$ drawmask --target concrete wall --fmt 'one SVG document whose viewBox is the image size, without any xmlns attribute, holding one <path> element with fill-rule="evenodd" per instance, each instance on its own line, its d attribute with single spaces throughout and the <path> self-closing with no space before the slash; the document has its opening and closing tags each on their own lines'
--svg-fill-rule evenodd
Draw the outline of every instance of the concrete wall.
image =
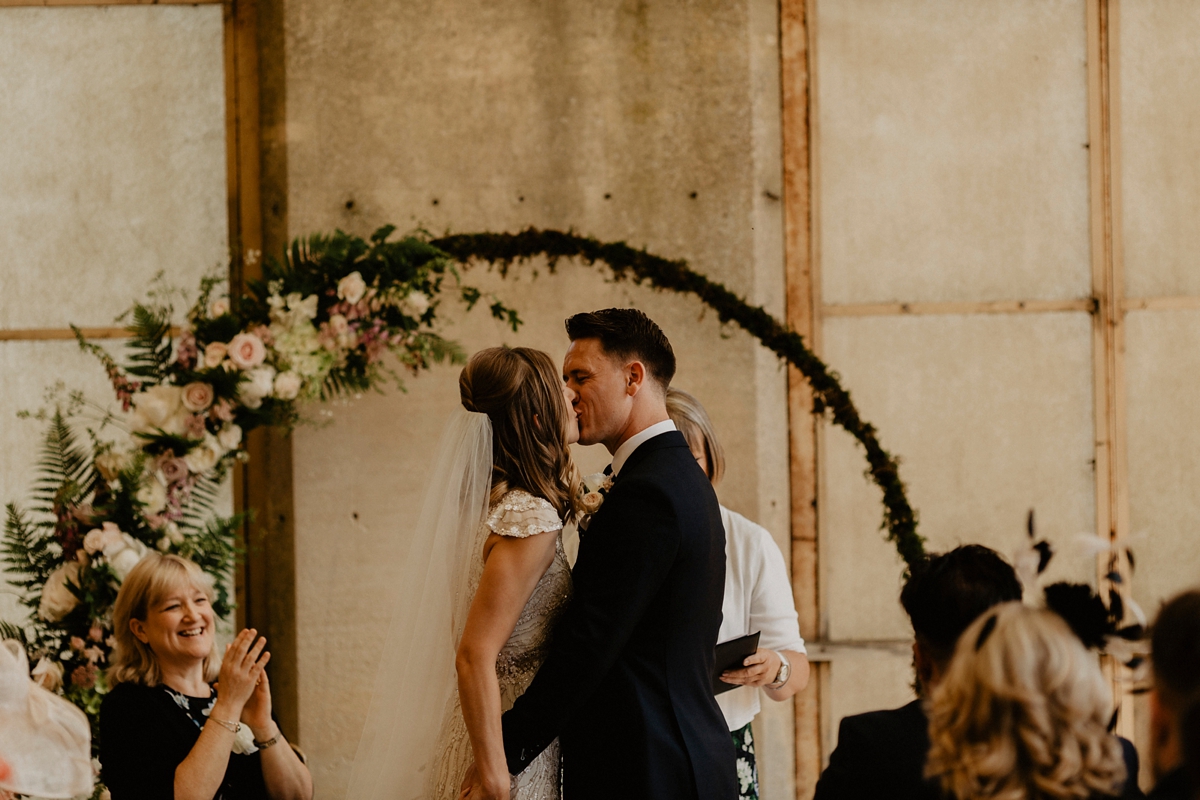
<svg viewBox="0 0 1200 800">
<path fill-rule="evenodd" d="M 663 255 L 687 258 L 695 267 L 782 315 L 778 60 L 775 4 L 768 2 L 511 2 L 362 2 L 351 5 L 302 0 L 285 4 L 288 220 L 292 235 L 340 227 L 365 234 L 384 221 L 439 231 L 514 230 L 529 225 L 574 229 L 605 239 L 621 239 Z M 332 407 L 332 425 L 299 430 L 295 437 L 296 534 L 301 733 L 322 797 L 340 797 L 347 779 L 390 609 L 379 607 L 424 491 L 424 466 L 457 399 L 457 368 L 443 367 L 408 382 L 408 391 Z M 562 263 L 557 276 L 522 268 L 508 282 L 482 272 L 468 275 L 519 308 L 527 324 L 516 336 L 479 313 L 453 315 L 446 332 L 471 351 L 500 343 L 540 347 L 560 359 L 567 344 L 561 321 L 572 312 L 614 305 L 641 307 L 662 325 L 680 357 L 676 385 L 694 391 L 709 408 L 729 453 L 729 473 L 719 493 L 725 503 L 770 527 L 786 548 L 788 495 L 784 372 L 745 334 L 722 328 L 696 301 L 609 282 L 597 271 Z M 774 704 L 761 719 L 760 749 L 765 797 L 793 795 L 790 704 Z M 600 469 L 608 456 L 596 447 L 577 454 L 584 470 Z"/>
<path fill-rule="evenodd" d="M 0 190 L 0 329 L 107 326 L 144 293 L 161 270 L 165 285 L 195 291 L 201 275 L 227 265 L 225 122 L 222 11 L 218 5 L 102 8 L 0 8 Z M 108 407 L 114 400 L 101 365 L 69 341 L 0 341 L 0 502 L 23 501 L 33 479 L 44 425 L 16 419 L 16 411 L 41 407 L 44 389 L 61 381 L 66 388 L 84 390 L 92 401 Z M 25 611 L 0 583 L 0 619 L 19 620 Z"/>
</svg>

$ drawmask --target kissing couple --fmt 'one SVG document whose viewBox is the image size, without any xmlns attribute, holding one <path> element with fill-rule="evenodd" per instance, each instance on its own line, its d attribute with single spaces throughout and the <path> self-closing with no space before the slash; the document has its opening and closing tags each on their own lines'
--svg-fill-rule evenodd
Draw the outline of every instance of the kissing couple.
<svg viewBox="0 0 1200 800">
<path fill-rule="evenodd" d="M 714 648 L 721 623 L 725 568 L 725 536 L 718 502 L 708 478 L 668 416 L 664 399 L 676 365 L 671 345 L 656 323 L 635 309 L 607 309 L 573 316 L 565 322 L 570 341 L 560 374 L 550 355 L 527 348 L 492 348 L 475 353 L 459 376 L 462 407 L 447 423 L 419 523 L 401 564 L 396 604 L 346 797 L 493 800 L 599 800 L 733 800 L 737 795 L 734 745 L 713 693 Z M 611 468 L 585 494 L 569 446 L 603 444 L 612 455 Z M 579 524 L 580 544 L 574 570 L 567 565 L 561 530 L 571 520 Z"/>
</svg>

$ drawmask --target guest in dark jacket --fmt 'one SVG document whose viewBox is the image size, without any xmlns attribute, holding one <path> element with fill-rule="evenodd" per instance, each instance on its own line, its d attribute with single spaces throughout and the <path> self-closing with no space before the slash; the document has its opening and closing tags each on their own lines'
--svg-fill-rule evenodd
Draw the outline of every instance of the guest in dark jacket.
<svg viewBox="0 0 1200 800">
<path fill-rule="evenodd" d="M 981 614 L 999 603 L 1021 599 L 1021 587 L 1013 568 L 995 552 L 980 545 L 968 545 L 934 556 L 913 567 L 900 598 L 914 628 L 913 654 L 919 692 L 923 697 L 937 684 L 946 670 L 960 634 Z M 816 788 L 815 800 L 852 800 L 887 797 L 902 800 L 939 797 L 938 785 L 924 778 L 924 767 L 929 745 L 926 716 L 919 699 L 899 708 L 852 716 L 841 720 L 837 746 Z"/>
<path fill-rule="evenodd" d="M 1200 744 L 1200 667 L 1200 591 L 1188 591 L 1164 604 L 1153 626 L 1151 641 L 1153 672 L 1153 688 L 1150 697 L 1151 760 L 1157 783 L 1149 797 L 1153 800 L 1194 800 L 1200 782 L 1200 764 L 1195 761 L 1200 754 L 1195 751 Z M 1187 745 L 1192 742 L 1192 775 L 1188 769 Z"/>
<path fill-rule="evenodd" d="M 988 611 L 968 627 L 959 640 L 953 658 L 941 681 L 932 691 L 928 705 L 930 749 L 924 774 L 937 779 L 945 795 L 956 800 L 1007 798 L 1014 800 L 1072 800 L 1076 798 L 1141 797 L 1136 787 L 1137 761 L 1132 746 L 1107 731 L 1113 710 L 1111 690 L 1095 657 L 1059 614 L 1010 602 Z"/>
<path fill-rule="evenodd" d="M 263 669 L 270 657 L 254 630 L 243 630 L 225 650 L 224 659 L 218 659 L 215 645 L 211 587 L 197 565 L 178 556 L 150 554 L 128 573 L 114 604 L 114 627 L 117 644 L 107 677 L 111 689 L 101 706 L 100 731 L 101 776 L 115 800 L 267 800 L 309 800 L 312 796 L 311 778 L 306 767 L 286 743 L 272 717 L 269 681 Z M 212 681 L 219 677 L 219 693 Z"/>
</svg>

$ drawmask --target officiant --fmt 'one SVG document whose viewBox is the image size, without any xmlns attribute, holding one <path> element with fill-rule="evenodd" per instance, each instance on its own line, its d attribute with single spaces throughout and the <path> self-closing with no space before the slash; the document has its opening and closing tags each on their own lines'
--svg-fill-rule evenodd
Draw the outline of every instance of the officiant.
<svg viewBox="0 0 1200 800">
<path fill-rule="evenodd" d="M 721 514 L 726 536 L 726 575 L 722 623 L 717 642 L 724 642 L 761 631 L 758 650 L 744 660 L 744 668 L 724 673 L 721 680 L 739 687 L 716 696 L 737 749 L 739 800 L 758 800 L 758 780 L 751 722 L 760 710 L 759 688 L 773 701 L 787 700 L 808 685 L 809 667 L 783 555 L 768 530 L 722 505 Z M 693 395 L 673 387 L 667 393 L 667 412 L 686 440 L 694 456 L 715 487 L 724 474 L 724 453 L 706 410 Z"/>
</svg>

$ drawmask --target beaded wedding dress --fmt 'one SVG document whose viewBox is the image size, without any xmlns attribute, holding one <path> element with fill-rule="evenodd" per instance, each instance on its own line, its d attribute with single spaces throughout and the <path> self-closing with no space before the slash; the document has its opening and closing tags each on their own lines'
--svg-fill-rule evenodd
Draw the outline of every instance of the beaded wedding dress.
<svg viewBox="0 0 1200 800">
<path fill-rule="evenodd" d="M 571 595 L 571 577 L 562 542 L 562 523 L 550 502 L 521 490 L 511 490 L 491 507 L 477 534 L 472 551 L 473 562 L 468 583 L 469 594 L 473 598 L 483 571 L 482 549 L 489 534 L 522 538 L 542 533 L 557 532 L 554 560 L 540 579 L 525 606 L 511 635 L 498 657 L 496 669 L 500 685 L 502 710 L 508 710 L 529 685 L 544 660 L 553 630 Z M 434 794 L 435 800 L 451 800 L 459 795 L 459 783 L 474 757 L 456 692 L 442 725 L 437 748 L 439 753 Z M 561 797 L 559 745 L 556 739 L 520 775 L 513 777 L 511 797 L 515 800 L 557 800 Z"/>
</svg>

